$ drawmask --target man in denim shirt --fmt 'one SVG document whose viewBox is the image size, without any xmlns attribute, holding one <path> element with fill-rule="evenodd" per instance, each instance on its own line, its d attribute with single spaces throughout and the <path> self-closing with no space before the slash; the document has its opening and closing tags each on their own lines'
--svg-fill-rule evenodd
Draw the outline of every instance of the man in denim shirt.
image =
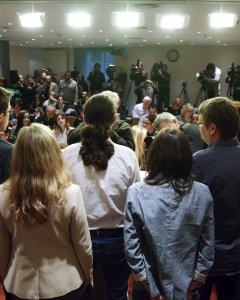
<svg viewBox="0 0 240 300">
<path fill-rule="evenodd" d="M 202 102 L 199 108 L 199 119 L 198 123 L 202 139 L 208 144 L 208 148 L 197 152 L 193 157 L 193 170 L 199 181 L 209 186 L 214 202 L 215 236 L 215 259 L 213 267 L 206 282 L 201 291 L 201 299 L 204 300 L 210 299 L 211 290 L 214 283 L 215 284 L 218 298 L 218 300 L 235 300 L 240 299 L 240 170 L 240 145 L 237 136 L 240 121 L 238 111 L 233 105 L 229 99 L 222 97 L 218 97 Z"/>
</svg>

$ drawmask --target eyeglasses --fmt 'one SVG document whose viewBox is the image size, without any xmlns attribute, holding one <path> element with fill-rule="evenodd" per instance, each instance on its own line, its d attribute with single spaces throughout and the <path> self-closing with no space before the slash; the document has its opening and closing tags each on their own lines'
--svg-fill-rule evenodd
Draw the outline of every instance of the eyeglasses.
<svg viewBox="0 0 240 300">
<path fill-rule="evenodd" d="M 2 112 L 0 112 L 0 114 L 6 115 L 6 113 L 12 113 L 14 111 L 12 109 Z"/>
<path fill-rule="evenodd" d="M 195 124 L 199 127 L 202 125 L 207 125 L 207 123 L 202 122 L 198 122 Z"/>
</svg>

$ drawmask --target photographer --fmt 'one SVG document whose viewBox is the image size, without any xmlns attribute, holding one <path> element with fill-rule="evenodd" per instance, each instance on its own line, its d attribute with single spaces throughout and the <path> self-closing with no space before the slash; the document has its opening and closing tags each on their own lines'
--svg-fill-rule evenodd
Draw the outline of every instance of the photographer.
<svg viewBox="0 0 240 300">
<path fill-rule="evenodd" d="M 200 82 L 201 82 L 202 86 L 206 92 L 206 97 L 208 98 L 212 98 L 220 95 L 221 93 L 220 79 L 221 75 L 221 70 L 215 66 L 216 65 L 212 63 L 208 63 L 205 70 L 201 72 L 197 73 L 197 77 Z"/>
<path fill-rule="evenodd" d="M 136 87 L 137 87 L 143 82 L 147 79 L 147 73 L 144 69 L 143 63 L 138 59 L 136 65 L 132 65 L 130 71 L 130 78 L 133 82 L 134 81 Z M 138 98 L 136 103 L 141 103 L 142 99 L 140 99 Z"/>
<path fill-rule="evenodd" d="M 157 106 L 158 112 L 162 112 L 163 110 L 163 103 L 165 109 L 168 109 L 170 100 L 170 84 L 171 76 L 167 71 L 167 65 L 161 62 L 158 64 L 159 63 L 154 63 L 154 64 L 151 71 L 151 80 L 155 81 L 157 84 L 159 95 L 158 93 Z"/>
<path fill-rule="evenodd" d="M 139 86 L 137 86 L 135 90 L 135 94 L 137 95 L 137 103 L 141 103 L 143 98 L 146 96 L 148 96 L 154 101 L 155 96 L 158 95 L 158 91 L 156 87 L 153 86 L 153 82 L 150 80 L 148 79 L 143 82 L 141 82 Z"/>
<path fill-rule="evenodd" d="M 226 96 L 235 100 L 240 100 L 240 65 L 236 66 L 236 68 L 235 69 L 234 65 L 233 63 L 229 71 L 228 72 L 226 79 L 226 83 L 228 83 L 229 84 L 230 94 Z"/>
<path fill-rule="evenodd" d="M 94 66 L 94 68 L 92 72 L 90 72 L 87 78 L 87 79 L 90 83 L 90 87 L 91 95 L 93 95 L 99 93 L 103 91 L 103 84 L 105 81 L 105 76 L 103 72 L 101 72 L 101 66 L 99 63 L 95 63 Z"/>
</svg>

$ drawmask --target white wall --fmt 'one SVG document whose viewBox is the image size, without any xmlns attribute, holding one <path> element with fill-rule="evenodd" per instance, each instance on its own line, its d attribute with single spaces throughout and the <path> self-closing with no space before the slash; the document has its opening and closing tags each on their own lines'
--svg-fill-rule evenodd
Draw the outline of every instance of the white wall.
<svg viewBox="0 0 240 300">
<path fill-rule="evenodd" d="M 196 78 L 196 73 L 205 69 L 206 65 L 210 62 L 215 63 L 222 71 L 222 95 L 226 95 L 228 86 L 225 82 L 228 67 L 233 61 L 236 65 L 240 64 L 240 47 L 220 46 L 169 46 L 160 46 L 132 47 L 125 48 L 123 56 L 116 56 L 116 65 L 123 66 L 124 70 L 129 74 L 130 65 L 135 64 L 138 58 L 143 62 L 146 71 L 150 74 L 151 68 L 154 63 L 162 61 L 168 65 L 168 70 L 172 77 L 171 84 L 171 99 L 178 97 L 182 88 L 182 82 L 187 81 L 187 89 L 191 102 L 194 103 L 198 93 L 200 85 Z M 60 74 L 68 69 L 72 69 L 74 64 L 73 59 L 72 50 L 58 49 L 30 49 L 22 47 L 14 47 L 10 46 L 10 63 L 11 69 L 16 69 L 24 75 L 28 73 L 32 74 L 35 69 L 40 69 L 44 67 L 50 67 L 54 73 Z M 168 62 L 166 55 L 169 49 L 177 49 L 179 52 L 179 60 L 176 62 Z M 129 114 L 130 114 L 135 101 L 134 92 L 134 85 L 130 92 L 128 103 Z"/>
</svg>

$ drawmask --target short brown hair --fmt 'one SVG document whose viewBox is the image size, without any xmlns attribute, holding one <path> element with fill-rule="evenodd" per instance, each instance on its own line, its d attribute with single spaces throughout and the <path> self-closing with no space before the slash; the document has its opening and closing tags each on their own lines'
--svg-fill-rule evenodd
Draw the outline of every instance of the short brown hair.
<svg viewBox="0 0 240 300">
<path fill-rule="evenodd" d="M 240 118 L 238 110 L 233 104 L 231 100 L 225 97 L 217 97 L 206 100 L 200 104 L 199 109 L 199 114 L 203 116 L 206 127 L 212 123 L 216 124 L 220 134 L 220 138 L 224 140 L 229 140 L 237 136 L 239 130 Z"/>
</svg>

